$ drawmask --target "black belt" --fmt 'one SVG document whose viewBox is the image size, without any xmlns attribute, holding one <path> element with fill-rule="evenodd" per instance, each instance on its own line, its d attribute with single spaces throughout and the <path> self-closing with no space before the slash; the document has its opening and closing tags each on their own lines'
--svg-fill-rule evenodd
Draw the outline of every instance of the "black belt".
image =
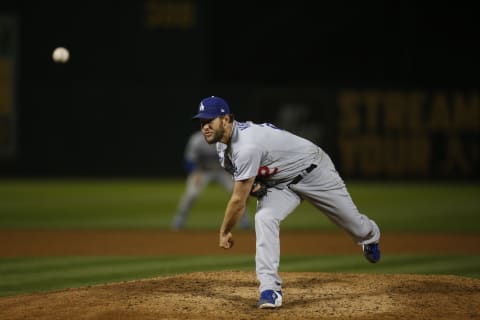
<svg viewBox="0 0 480 320">
<path fill-rule="evenodd" d="M 294 184 L 296 184 L 302 180 L 306 174 L 310 173 L 313 170 L 318 166 L 314 164 L 312 164 L 307 168 L 305 169 L 289 183 L 287 186 Z"/>
</svg>

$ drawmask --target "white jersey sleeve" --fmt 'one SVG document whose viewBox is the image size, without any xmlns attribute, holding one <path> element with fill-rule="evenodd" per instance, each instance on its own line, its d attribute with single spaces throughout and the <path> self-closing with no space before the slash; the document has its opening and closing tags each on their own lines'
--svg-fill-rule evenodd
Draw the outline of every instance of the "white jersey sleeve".
<svg viewBox="0 0 480 320">
<path fill-rule="evenodd" d="M 235 165 L 234 176 L 235 180 L 245 180 L 255 176 L 257 176 L 262 160 L 262 151 L 258 148 L 252 145 L 248 145 L 242 148 L 242 152 L 236 153 L 233 157 L 232 161 Z"/>
</svg>

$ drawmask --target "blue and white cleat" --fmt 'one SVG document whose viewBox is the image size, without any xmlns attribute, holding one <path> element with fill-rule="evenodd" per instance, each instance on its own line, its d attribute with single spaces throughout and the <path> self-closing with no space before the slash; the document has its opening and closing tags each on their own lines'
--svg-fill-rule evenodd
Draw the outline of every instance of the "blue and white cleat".
<svg viewBox="0 0 480 320">
<path fill-rule="evenodd" d="M 268 308 L 277 308 L 281 307 L 282 303 L 282 291 L 266 290 L 261 293 L 261 294 L 260 298 L 257 304 L 257 307 L 261 309 Z"/>
<path fill-rule="evenodd" d="M 380 260 L 381 256 L 380 248 L 378 243 L 373 243 L 369 244 L 366 244 L 362 246 L 363 252 L 365 257 L 369 262 L 374 263 L 378 262 Z"/>
</svg>

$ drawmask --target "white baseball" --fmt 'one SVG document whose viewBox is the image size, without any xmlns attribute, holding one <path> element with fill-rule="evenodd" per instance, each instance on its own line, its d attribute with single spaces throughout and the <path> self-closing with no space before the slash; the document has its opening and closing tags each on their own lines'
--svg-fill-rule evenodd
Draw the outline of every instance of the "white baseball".
<svg viewBox="0 0 480 320">
<path fill-rule="evenodd" d="M 53 51 L 52 56 L 53 60 L 57 63 L 66 63 L 69 59 L 70 54 L 68 50 L 66 48 L 62 47 L 58 47 Z"/>
</svg>

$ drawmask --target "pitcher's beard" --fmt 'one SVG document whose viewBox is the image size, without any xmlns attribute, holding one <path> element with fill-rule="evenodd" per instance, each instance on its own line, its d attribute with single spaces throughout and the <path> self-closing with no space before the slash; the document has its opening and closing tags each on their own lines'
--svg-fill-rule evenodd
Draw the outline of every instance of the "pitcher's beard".
<svg viewBox="0 0 480 320">
<path fill-rule="evenodd" d="M 213 144 L 219 142 L 222 138 L 224 134 L 225 131 L 224 128 L 219 128 L 219 129 L 213 132 L 213 135 L 209 135 L 208 137 L 204 135 L 204 137 L 207 143 L 209 144 Z"/>
</svg>

